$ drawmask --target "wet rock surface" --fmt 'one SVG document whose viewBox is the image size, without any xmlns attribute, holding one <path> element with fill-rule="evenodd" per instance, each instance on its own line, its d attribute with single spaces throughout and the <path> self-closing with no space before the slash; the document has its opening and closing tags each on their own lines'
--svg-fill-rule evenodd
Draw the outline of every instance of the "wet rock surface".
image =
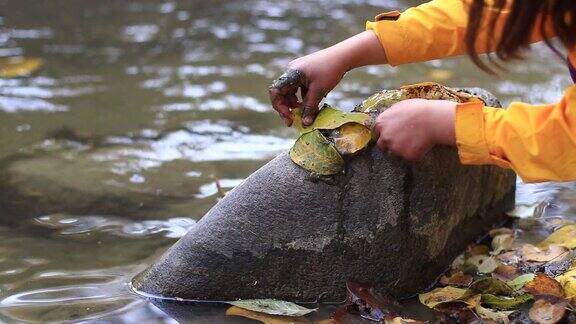
<svg viewBox="0 0 576 324">
<path fill-rule="evenodd" d="M 411 164 L 392 158 L 373 147 L 348 161 L 345 174 L 336 176 L 329 181 L 319 181 L 295 165 L 286 154 L 282 154 L 253 174 L 209 211 L 191 231 L 164 254 L 162 258 L 134 281 L 135 288 L 146 293 L 167 297 L 203 300 L 229 300 L 241 298 L 277 298 L 296 301 L 340 301 L 345 298 L 345 279 L 371 283 L 398 296 L 409 294 L 425 288 L 467 244 L 504 218 L 503 211 L 513 205 L 515 177 L 512 172 L 490 166 L 465 167 L 460 165 L 455 150 L 443 147 L 434 148 L 421 162 Z"/>
</svg>

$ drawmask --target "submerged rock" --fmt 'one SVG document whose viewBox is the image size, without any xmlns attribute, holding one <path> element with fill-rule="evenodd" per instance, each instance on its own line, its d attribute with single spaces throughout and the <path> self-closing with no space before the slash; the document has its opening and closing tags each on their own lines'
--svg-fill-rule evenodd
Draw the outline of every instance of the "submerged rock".
<svg viewBox="0 0 576 324">
<path fill-rule="evenodd" d="M 326 179 L 317 179 L 293 163 L 287 154 L 282 154 L 254 173 L 211 209 L 191 231 L 164 254 L 159 261 L 133 281 L 137 290 L 157 296 L 200 300 L 228 300 L 254 298 L 274 298 L 295 301 L 342 301 L 345 297 L 345 283 L 348 278 L 358 282 L 368 282 L 397 296 L 418 292 L 428 286 L 466 245 L 504 218 L 503 211 L 513 206 L 514 198 L 515 176 L 513 172 L 491 166 L 461 166 L 454 148 L 437 147 L 418 163 L 409 163 L 387 156 L 374 146 L 347 161 L 345 173 Z"/>
</svg>

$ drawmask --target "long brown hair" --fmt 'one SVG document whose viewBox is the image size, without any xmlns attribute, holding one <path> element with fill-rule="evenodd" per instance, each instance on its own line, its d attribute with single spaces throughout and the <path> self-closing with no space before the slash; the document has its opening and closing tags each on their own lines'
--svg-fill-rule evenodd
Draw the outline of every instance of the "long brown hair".
<svg viewBox="0 0 576 324">
<path fill-rule="evenodd" d="M 536 30 L 543 36 L 546 44 L 557 54 L 565 58 L 557 48 L 550 42 L 550 37 L 557 36 L 566 48 L 573 49 L 576 44 L 576 0 L 472 0 L 469 11 L 469 20 L 465 40 L 468 55 L 477 66 L 488 73 L 494 74 L 494 69 L 488 66 L 491 64 L 502 71 L 502 66 L 489 54 L 487 64 L 480 58 L 476 45 L 484 19 L 488 19 L 487 40 L 486 48 L 492 49 L 498 60 L 504 62 L 521 58 L 524 51 L 529 48 L 531 34 Z M 511 10 L 504 25 L 499 42 L 495 44 L 490 43 L 495 39 L 495 27 L 497 21 L 503 9 Z"/>
</svg>

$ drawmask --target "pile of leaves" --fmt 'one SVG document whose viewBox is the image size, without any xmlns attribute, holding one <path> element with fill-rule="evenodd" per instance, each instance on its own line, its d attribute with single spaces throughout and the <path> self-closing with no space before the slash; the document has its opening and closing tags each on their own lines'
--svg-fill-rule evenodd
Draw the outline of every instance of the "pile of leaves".
<svg viewBox="0 0 576 324">
<path fill-rule="evenodd" d="M 303 126 L 301 116 L 301 108 L 293 109 L 292 114 L 293 124 L 299 132 L 299 137 L 290 151 L 290 157 L 299 166 L 309 171 L 322 176 L 328 176 L 337 174 L 343 171 L 345 166 L 344 156 L 353 155 L 368 147 L 373 136 L 372 129 L 376 115 L 401 100 L 416 98 L 449 100 L 459 102 L 479 101 L 480 99 L 460 90 L 452 89 L 436 83 L 427 82 L 407 86 L 392 90 L 384 90 L 371 96 L 352 112 L 345 112 L 333 107 L 326 105 L 321 109 L 313 124 L 307 127 Z"/>
<path fill-rule="evenodd" d="M 540 203 L 531 206 L 519 205 L 509 214 L 513 217 L 509 227 L 494 228 L 489 235 L 478 243 L 472 244 L 454 260 L 445 274 L 441 276 L 433 289 L 418 295 L 419 302 L 430 310 L 425 320 L 420 319 L 392 298 L 376 291 L 369 285 L 352 282 L 347 282 L 348 300 L 329 318 L 313 319 L 306 315 L 315 311 L 291 303 L 269 300 L 266 307 L 252 307 L 257 301 L 235 304 L 226 314 L 247 317 L 265 323 L 367 323 L 375 322 L 389 324 L 412 323 L 551 323 L 576 323 L 575 305 L 576 307 L 576 222 L 559 217 L 542 217 L 546 204 Z M 265 308 L 283 308 L 271 311 Z"/>
</svg>

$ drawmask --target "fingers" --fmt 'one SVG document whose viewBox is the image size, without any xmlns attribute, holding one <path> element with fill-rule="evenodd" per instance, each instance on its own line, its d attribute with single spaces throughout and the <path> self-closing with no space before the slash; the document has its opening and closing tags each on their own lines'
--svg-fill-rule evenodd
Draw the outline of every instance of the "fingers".
<svg viewBox="0 0 576 324">
<path fill-rule="evenodd" d="M 288 70 L 272 83 L 268 90 L 271 102 L 273 107 L 280 115 L 288 126 L 292 123 L 291 116 L 291 108 L 295 107 L 298 101 L 296 95 L 297 90 L 305 85 L 306 77 L 302 71 L 298 70 Z"/>
<path fill-rule="evenodd" d="M 309 88 L 304 90 L 303 95 L 303 111 L 302 116 L 304 125 L 307 126 L 311 125 L 314 121 L 318 112 L 318 107 L 321 101 L 327 93 L 324 90 L 318 87 L 313 83 L 312 83 Z"/>
</svg>

